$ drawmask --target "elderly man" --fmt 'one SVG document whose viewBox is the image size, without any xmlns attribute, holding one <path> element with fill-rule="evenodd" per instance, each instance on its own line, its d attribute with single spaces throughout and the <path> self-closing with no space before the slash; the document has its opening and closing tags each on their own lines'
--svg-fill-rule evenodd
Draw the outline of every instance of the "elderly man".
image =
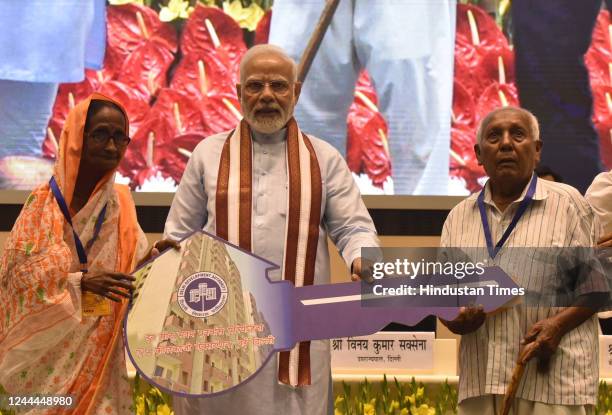
<svg viewBox="0 0 612 415">
<path fill-rule="evenodd" d="M 376 231 L 346 164 L 338 151 L 324 141 L 301 133 L 293 116 L 293 111 L 299 96 L 301 84 L 296 81 L 296 65 L 280 48 L 268 45 L 252 47 L 244 56 L 240 68 L 240 84 L 236 85 L 244 117 L 234 131 L 208 137 L 197 146 L 187 166 L 173 201 L 165 228 L 165 236 L 179 240 L 194 231 L 202 228 L 282 266 L 282 270 L 270 274 L 271 278 L 291 280 L 297 285 L 330 283 L 327 237 L 332 239 L 356 277 L 361 268 L 360 247 L 378 246 Z M 273 358 L 250 382 L 223 396 L 196 400 L 175 399 L 176 413 L 200 412 L 207 414 L 332 414 L 329 341 L 303 342 L 291 352 L 283 352 Z"/>
<path fill-rule="evenodd" d="M 453 332 L 462 335 L 460 354 L 459 414 L 498 414 L 505 394 L 510 383 L 514 364 L 519 359 L 527 365 L 513 405 L 514 414 L 586 414 L 596 402 L 598 379 L 598 333 L 594 309 L 583 307 L 554 308 L 547 306 L 515 305 L 487 315 L 478 307 L 464 308 L 455 320 L 442 322 Z M 484 256 L 489 265 L 497 265 L 508 271 L 516 262 L 512 257 L 521 253 L 520 247 L 527 247 L 531 253 L 537 248 L 556 247 L 591 247 L 595 245 L 598 225 L 591 208 L 577 190 L 567 185 L 538 179 L 533 172 L 539 160 L 542 146 L 537 120 L 529 111 L 507 106 L 492 112 L 484 118 L 477 134 L 476 156 L 490 178 L 482 191 L 467 198 L 451 211 L 444 225 L 441 244 L 446 247 L 486 247 Z M 521 286 L 528 287 L 545 274 L 534 256 L 528 260 L 521 260 L 512 274 Z"/>
</svg>

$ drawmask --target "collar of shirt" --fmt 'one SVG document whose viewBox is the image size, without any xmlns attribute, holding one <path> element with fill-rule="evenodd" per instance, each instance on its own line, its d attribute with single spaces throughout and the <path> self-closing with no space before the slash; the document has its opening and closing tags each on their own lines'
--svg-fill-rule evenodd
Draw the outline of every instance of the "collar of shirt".
<svg viewBox="0 0 612 415">
<path fill-rule="evenodd" d="M 532 199 L 537 201 L 547 199 L 548 193 L 545 187 L 544 181 L 536 177 L 536 189 L 534 195 Z M 491 197 L 490 182 L 488 179 L 485 188 L 484 203 L 495 209 L 497 209 Z M 520 203 L 524 199 L 528 189 L 530 181 L 525 185 L 519 198 L 512 202 L 510 206 Z M 475 202 L 478 196 L 478 192 L 472 195 Z"/>
<path fill-rule="evenodd" d="M 285 128 L 282 129 L 270 134 L 266 134 L 256 131 L 251 128 L 252 136 L 253 140 L 258 143 L 263 145 L 268 144 L 280 143 L 286 139 L 286 135 L 287 129 Z"/>
</svg>

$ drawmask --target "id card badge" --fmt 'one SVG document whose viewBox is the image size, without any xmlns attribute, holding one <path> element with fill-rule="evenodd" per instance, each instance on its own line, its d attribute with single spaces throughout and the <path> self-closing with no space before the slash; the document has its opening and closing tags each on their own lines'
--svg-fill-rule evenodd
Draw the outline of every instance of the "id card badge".
<svg viewBox="0 0 612 415">
<path fill-rule="evenodd" d="M 100 233 L 106 214 L 107 204 L 104 205 L 95 222 L 93 236 L 85 246 L 74 229 L 71 216 L 68 207 L 54 176 L 49 181 L 50 187 L 61 211 L 66 221 L 72 229 L 75 246 L 81 267 L 80 269 L 83 273 L 87 272 L 87 263 L 88 265 L 87 251 L 90 249 Z M 103 316 L 111 314 L 112 307 L 108 299 L 92 293 L 83 293 L 82 298 L 82 316 Z"/>
<path fill-rule="evenodd" d="M 85 316 L 90 317 L 106 316 L 111 314 L 112 310 L 110 300 L 99 295 L 90 292 L 86 292 L 82 294 L 82 314 L 85 318 Z"/>
</svg>

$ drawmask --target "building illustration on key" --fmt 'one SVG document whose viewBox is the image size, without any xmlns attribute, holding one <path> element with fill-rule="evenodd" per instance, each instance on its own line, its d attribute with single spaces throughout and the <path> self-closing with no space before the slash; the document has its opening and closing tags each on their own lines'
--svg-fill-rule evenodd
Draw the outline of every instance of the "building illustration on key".
<svg viewBox="0 0 612 415">
<path fill-rule="evenodd" d="M 232 347 L 183 350 L 179 353 L 157 354 L 155 358 L 153 380 L 160 385 L 176 391 L 195 394 L 207 394 L 221 391 L 238 384 L 251 375 L 261 366 L 262 356 L 266 356 L 269 348 L 254 347 L 252 342 L 239 348 L 237 340 L 252 337 L 264 337 L 270 334 L 269 327 L 258 310 L 253 295 L 243 288 L 240 272 L 223 243 L 204 234 L 194 234 L 181 251 L 181 259 L 174 291 L 164 321 L 162 332 L 170 335 L 160 336 L 157 347 L 177 348 L 190 344 L 211 344 L 225 341 L 231 343 Z M 212 281 L 193 280 L 195 273 L 212 273 L 222 280 L 220 285 Z M 224 329 L 238 326 L 263 327 L 261 331 L 220 333 Z M 209 313 L 211 307 L 215 306 L 214 314 L 202 318 L 191 315 L 184 310 L 185 303 L 202 313 Z M 179 287 L 190 278 L 194 281 L 187 285 L 183 297 L 184 301 L 179 305 Z"/>
</svg>

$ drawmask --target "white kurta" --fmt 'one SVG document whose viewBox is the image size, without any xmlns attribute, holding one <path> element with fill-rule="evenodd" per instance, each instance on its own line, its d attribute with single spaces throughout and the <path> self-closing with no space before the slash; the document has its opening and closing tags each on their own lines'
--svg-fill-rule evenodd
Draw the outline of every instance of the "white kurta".
<svg viewBox="0 0 612 415">
<path fill-rule="evenodd" d="M 214 414 L 228 413 L 245 415 L 252 414 L 305 414 L 312 415 L 334 413 L 331 398 L 331 378 L 329 341 L 312 341 L 311 346 L 312 386 L 294 388 L 279 383 L 277 379 L 277 357 L 272 358 L 257 376 L 235 390 L 219 397 L 199 399 L 174 399 L 174 407 L 177 414 L 191 413 Z M 359 256 L 361 247 L 379 246 L 376 231 L 356 185 L 343 158 L 330 144 L 310 136 L 321 170 L 323 190 L 314 284 L 330 283 L 327 235 L 335 243 L 348 266 Z M 271 136 L 255 135 L 253 145 L 253 252 L 279 265 L 283 257 L 288 191 L 285 130 Z M 222 147 L 229 132 L 207 137 L 195 149 L 185 171 L 173 201 L 165 228 L 165 236 L 180 240 L 198 228 L 215 234 L 215 201 L 217 178 Z M 279 270 L 269 273 L 272 279 L 277 280 L 281 278 Z"/>
<path fill-rule="evenodd" d="M 587 190 L 585 196 L 588 201 L 601 222 L 605 234 L 612 232 L 612 171 L 601 173 L 596 176 L 590 187 Z"/>
<path fill-rule="evenodd" d="M 611 233 L 612 233 L 612 171 L 604 172 L 597 175 L 585 193 L 585 197 L 591 206 L 593 210 L 599 219 L 602 229 L 602 237 Z M 612 311 L 606 311 L 598 314 L 601 319 L 607 319 L 612 318 Z"/>
</svg>

